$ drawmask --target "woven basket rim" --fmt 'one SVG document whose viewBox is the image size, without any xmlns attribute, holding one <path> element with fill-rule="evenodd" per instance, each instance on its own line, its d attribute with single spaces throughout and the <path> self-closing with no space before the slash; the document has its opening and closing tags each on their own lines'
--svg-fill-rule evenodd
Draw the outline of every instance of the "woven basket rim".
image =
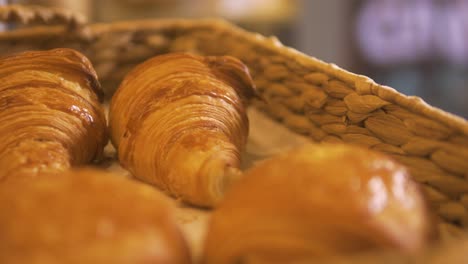
<svg viewBox="0 0 468 264">
<path fill-rule="evenodd" d="M 38 5 L 10 4 L 6 5 L 0 5 L 0 21 L 7 21 L 27 25 L 33 24 L 60 25 L 66 25 L 69 27 L 73 28 L 87 23 L 87 17 L 80 13 L 71 11 L 71 10 L 64 8 Z"/>
<path fill-rule="evenodd" d="M 92 41 L 93 37 L 110 31 L 120 31 L 169 30 L 178 29 L 182 30 L 197 29 L 202 29 L 226 32 L 245 38 L 249 41 L 266 49 L 275 52 L 304 66 L 314 68 L 336 78 L 347 82 L 351 84 L 357 94 L 362 95 L 375 95 L 388 102 L 396 104 L 422 115 L 430 118 L 459 131 L 468 137 L 468 121 L 464 118 L 430 105 L 421 98 L 416 96 L 407 96 L 388 86 L 378 84 L 373 80 L 366 76 L 353 73 L 340 67 L 335 64 L 325 62 L 317 58 L 310 56 L 290 47 L 285 46 L 275 37 L 267 37 L 257 33 L 250 32 L 222 19 L 216 18 L 187 19 L 181 18 L 171 18 L 169 19 L 157 19 L 135 20 L 101 23 L 96 23 L 88 24 L 74 31 L 70 31 L 70 29 L 63 26 L 44 26 L 14 30 L 0 33 L 0 41 L 27 37 L 54 36 L 68 32 L 75 35 L 79 38 L 84 38 Z"/>
</svg>

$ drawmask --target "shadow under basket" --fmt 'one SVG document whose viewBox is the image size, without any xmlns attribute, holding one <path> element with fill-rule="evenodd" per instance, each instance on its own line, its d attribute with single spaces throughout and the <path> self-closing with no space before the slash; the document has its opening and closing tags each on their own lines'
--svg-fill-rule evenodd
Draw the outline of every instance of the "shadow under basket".
<svg viewBox="0 0 468 264">
<path fill-rule="evenodd" d="M 468 259 L 468 237 L 466 233 L 468 226 L 468 122 L 464 119 L 428 105 L 418 97 L 406 96 L 389 87 L 379 85 L 367 77 L 354 74 L 284 46 L 275 37 L 266 37 L 246 31 L 221 20 L 197 20 L 173 19 L 120 22 L 104 24 L 86 24 L 84 18 L 63 10 L 31 6 L 2 6 L 0 10 L 0 20 L 16 27 L 0 34 L 0 55 L 33 49 L 37 50 L 64 47 L 77 49 L 86 55 L 94 64 L 107 98 L 110 98 L 125 74 L 136 65 L 153 56 L 171 52 L 189 52 L 204 55 L 229 55 L 237 57 L 247 64 L 259 92 L 264 99 L 252 102 L 254 106 L 294 132 L 306 136 L 313 142 L 339 142 L 360 145 L 387 154 L 407 167 L 415 180 L 421 183 L 433 210 L 438 216 L 441 241 L 437 249 L 420 256 L 407 257 L 383 254 L 347 260 L 342 263 L 402 263 L 403 258 L 407 263 L 440 263 L 431 260 L 445 260 Z"/>
</svg>

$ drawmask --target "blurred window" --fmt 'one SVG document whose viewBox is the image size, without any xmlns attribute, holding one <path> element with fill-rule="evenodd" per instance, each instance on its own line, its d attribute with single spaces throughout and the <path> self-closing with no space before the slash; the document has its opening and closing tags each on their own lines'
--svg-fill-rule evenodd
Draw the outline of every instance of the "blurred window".
<svg viewBox="0 0 468 264">
<path fill-rule="evenodd" d="M 356 19 L 356 42 L 369 71 L 364 73 L 373 77 L 376 81 L 393 87 L 406 94 L 420 96 L 431 104 L 468 118 L 468 0 L 363 0 L 357 12 Z"/>
</svg>

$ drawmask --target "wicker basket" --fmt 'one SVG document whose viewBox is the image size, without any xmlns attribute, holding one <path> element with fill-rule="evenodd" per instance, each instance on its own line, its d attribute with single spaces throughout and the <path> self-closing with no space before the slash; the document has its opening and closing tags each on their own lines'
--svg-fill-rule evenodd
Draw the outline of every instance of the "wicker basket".
<svg viewBox="0 0 468 264">
<path fill-rule="evenodd" d="M 226 22 L 217 20 L 155 20 L 124 22 L 105 24 L 85 24 L 85 19 L 63 10 L 20 6 L 0 6 L 0 21 L 24 25 L 13 30 L 0 33 L 0 55 L 30 49 L 47 49 L 59 47 L 66 47 L 78 49 L 92 60 L 107 96 L 111 96 L 125 74 L 137 64 L 150 57 L 167 52 L 186 51 L 206 55 L 230 55 L 238 57 L 248 65 L 258 89 L 265 100 L 253 102 L 255 106 L 295 132 L 305 135 L 315 142 L 343 142 L 361 145 L 388 154 L 408 167 L 414 178 L 422 184 L 429 200 L 440 221 L 440 230 L 444 241 L 462 237 L 462 247 L 468 248 L 468 238 L 464 238 L 468 223 L 468 122 L 464 119 L 430 106 L 418 97 L 405 96 L 391 88 L 377 84 L 367 77 L 348 72 L 336 66 L 305 55 L 293 49 L 284 46 L 274 37 L 267 38 L 260 35 L 248 32 Z M 426 263 L 427 258 L 404 258 L 410 263 Z M 463 250 L 439 250 L 462 257 Z M 388 263 L 402 263 L 402 258 L 394 257 Z M 360 258 L 357 263 L 365 263 L 367 258 Z"/>
</svg>

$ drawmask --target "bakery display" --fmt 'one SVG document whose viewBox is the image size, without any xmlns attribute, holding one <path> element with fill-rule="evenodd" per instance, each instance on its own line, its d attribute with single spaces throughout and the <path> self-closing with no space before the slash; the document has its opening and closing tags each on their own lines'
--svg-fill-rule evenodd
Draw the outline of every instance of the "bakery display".
<svg viewBox="0 0 468 264">
<path fill-rule="evenodd" d="M 75 165 L 85 164 L 99 157 L 107 141 L 105 116 L 99 101 L 102 92 L 95 71 L 87 58 L 78 52 L 70 49 L 54 49 L 46 51 L 31 51 L 11 55 L 0 58 L 0 179 L 17 174 L 24 174 L 33 175 L 45 171 L 61 171 Z"/>
<path fill-rule="evenodd" d="M 175 221 L 174 212 L 166 197 L 149 186 L 121 176 L 93 169 L 82 169 L 76 171 L 45 173 L 33 181 L 28 181 L 23 178 L 13 178 L 5 180 L 0 186 L 0 264 L 32 263 L 151 263 L 184 264 L 191 263 L 188 247 Z"/>
<path fill-rule="evenodd" d="M 428 250 L 414 255 L 412 253 L 427 244 L 433 225 L 425 210 L 416 206 L 413 214 L 406 214 L 407 210 L 388 205 L 383 214 L 366 214 L 357 225 L 357 212 L 347 208 L 358 203 L 348 197 L 370 198 L 359 192 L 355 195 L 341 195 L 347 193 L 338 188 L 338 191 L 328 191 L 328 200 L 322 200 L 323 208 L 317 205 L 312 218 L 308 208 L 297 204 L 304 213 L 300 214 L 292 210 L 291 216 L 309 217 L 306 224 L 317 228 L 307 233 L 308 229 L 284 229 L 278 238 L 296 232 L 307 235 L 319 229 L 317 226 L 325 228 L 304 246 L 303 240 L 275 240 L 277 233 L 255 233 L 259 229 L 256 223 L 270 221 L 272 218 L 263 217 L 263 210 L 253 211 L 250 215 L 243 214 L 242 207 L 256 207 L 269 199 L 258 199 L 248 193 L 243 201 L 231 202 L 240 207 L 232 217 L 216 216 L 226 222 L 240 223 L 243 217 L 250 220 L 222 234 L 211 236 L 210 249 L 217 240 L 221 257 L 235 252 L 250 252 L 242 256 L 238 262 L 265 263 L 285 262 L 308 263 L 315 261 L 322 263 L 321 256 L 313 255 L 309 248 L 330 255 L 342 254 L 343 263 L 399 263 L 409 255 L 412 263 L 424 263 L 442 248 L 446 241 L 466 242 L 466 227 L 468 226 L 468 190 L 467 164 L 468 124 L 466 120 L 431 106 L 415 96 L 405 96 L 392 88 L 377 83 L 365 76 L 349 72 L 332 63 L 325 62 L 283 45 L 275 38 L 249 32 L 225 21 L 206 19 L 157 19 L 158 20 L 82 24 L 73 15 L 53 9 L 44 11 L 27 5 L 23 7 L 0 7 L 0 20 L 7 23 L 6 31 L 0 32 L 0 57 L 25 50 L 48 50 L 57 47 L 70 47 L 84 53 L 92 61 L 106 94 L 105 99 L 111 98 L 115 90 L 133 67 L 156 55 L 170 52 L 190 52 L 199 56 L 233 56 L 246 64 L 262 100 L 252 100 L 251 110 L 266 114 L 265 119 L 292 133 L 285 135 L 279 129 L 263 127 L 249 112 L 250 134 L 245 149 L 234 144 L 237 153 L 242 153 L 242 169 L 255 164 L 259 160 L 276 153 L 285 153 L 274 161 L 288 160 L 283 166 L 288 178 L 295 179 L 295 170 L 290 166 L 288 149 L 298 143 L 294 137 L 304 138 L 304 141 L 358 144 L 374 151 L 379 151 L 406 166 L 413 179 L 419 182 L 432 212 L 436 215 L 439 236 L 436 244 Z M 187 167 L 199 163 L 204 158 L 195 150 L 186 153 L 198 155 L 197 161 L 182 158 L 180 149 L 154 147 L 162 141 L 172 144 L 170 137 L 179 138 L 173 134 L 184 135 L 186 127 L 170 127 L 177 123 L 187 124 L 191 122 L 159 122 L 162 119 L 148 118 L 145 124 L 156 129 L 139 130 L 132 125 L 141 118 L 153 117 L 152 106 L 133 101 L 137 96 L 148 102 L 157 96 L 153 93 L 131 91 L 139 89 L 141 83 L 132 85 L 120 100 L 125 107 L 119 107 L 119 125 L 113 126 L 112 133 L 117 133 L 117 140 L 127 141 L 127 151 L 124 151 L 128 163 L 119 162 L 111 145 L 107 145 L 103 160 L 98 153 L 84 162 L 72 157 L 94 151 L 75 151 L 73 149 L 86 149 L 84 141 L 74 140 L 84 133 L 69 122 L 51 122 L 69 130 L 64 133 L 73 138 L 65 144 L 48 144 L 55 141 L 39 137 L 32 147 L 21 146 L 21 151 L 7 151 L 4 157 L 3 142 L 8 136 L 11 140 L 19 127 L 0 131 L 0 185 L 23 181 L 21 184 L 29 185 L 29 177 L 5 177 L 5 176 L 52 174 L 93 160 L 104 161 L 92 164 L 121 175 L 136 175 L 130 164 L 148 164 L 139 179 L 160 187 L 151 189 L 159 193 L 161 190 L 188 202 L 188 198 L 173 191 L 190 190 L 190 194 L 197 197 L 193 205 L 212 206 L 219 202 L 226 186 L 242 175 L 236 166 L 228 166 L 226 174 L 223 166 L 210 166 L 210 175 L 221 175 L 212 181 L 215 191 L 209 190 L 204 199 L 201 195 L 205 181 L 194 187 L 196 177 L 162 177 L 156 168 L 185 172 Z M 196 261 L 205 247 L 203 242 L 208 221 L 213 211 L 172 201 L 176 205 L 176 219 Z M 133 148 L 134 140 L 123 139 L 137 130 L 138 137 L 146 137 L 147 131 L 170 131 L 168 134 L 153 133 L 143 140 L 140 138 L 138 148 Z M 151 80 L 151 83 L 161 85 L 170 79 L 168 83 L 178 83 L 171 78 L 181 72 L 176 70 L 160 80 Z M 289 212 L 285 202 L 270 200 L 272 210 Z M 289 191 L 288 182 L 270 188 L 271 195 Z M 170 110 L 174 116 L 181 117 L 182 110 L 189 108 L 182 102 Z M 161 69 L 192 69 L 193 63 L 179 63 Z M 220 71 L 211 71 L 221 82 L 234 73 L 230 67 L 224 68 L 229 74 L 223 76 Z M 0 100 L 0 121 L 11 122 L 3 117 L 4 108 L 14 100 Z M 314 188 L 332 186 L 326 182 L 325 169 Z M 452 253 L 461 259 L 465 259 L 465 251 L 450 246 Z M 299 200 L 307 198 L 310 192 L 295 192 L 289 195 Z M 336 163 L 330 171 L 338 174 L 338 168 L 351 167 L 347 162 Z M 258 250 L 257 241 L 252 236 L 273 243 Z M 212 134 L 198 133 L 196 139 L 205 142 Z M 133 204 L 122 203 L 120 210 L 132 212 Z M 219 131 L 229 131 L 223 122 L 215 122 Z M 140 75 L 143 81 L 156 73 L 152 70 Z M 414 221 L 430 226 L 419 232 Z M 166 100 L 154 100 L 164 110 L 168 104 Z M 349 215 L 330 215 L 340 208 Z M 373 260 L 367 262 L 359 257 L 372 254 Z M 261 198 L 267 191 L 262 188 L 255 188 Z M 346 176 L 350 171 L 341 168 L 339 175 Z M 226 148 L 226 141 L 220 140 L 219 148 Z M 391 217 L 401 212 L 400 222 Z M 376 193 L 387 193 L 387 197 L 394 197 L 388 190 Z M 120 262 L 117 250 L 113 262 Z M 17 147 L 22 144 L 11 142 L 8 146 Z M 41 129 L 28 130 L 30 136 Z M 244 73 L 231 79 L 244 79 Z M 21 122 L 21 126 L 29 126 L 31 122 Z M 189 73 L 187 79 L 200 75 Z M 378 184 L 368 179 L 368 186 Z M 156 177 L 145 172 L 156 171 Z M 241 120 L 240 131 L 246 128 Z M 277 219 L 286 219 L 287 212 Z M 7 79 L 1 78 L 0 88 Z M 386 254 L 399 256 L 395 260 Z M 130 105 L 139 111 L 134 111 L 128 108 Z M 219 211 L 225 211 L 223 202 Z M 90 143 L 95 137 L 87 136 Z M 393 249 L 392 252 L 382 252 L 382 250 Z M 449 259 L 442 254 L 440 259 Z M 335 263 L 333 258 L 325 260 Z"/>
<path fill-rule="evenodd" d="M 240 154 L 246 142 L 248 133 L 248 122 L 245 108 L 249 98 L 255 95 L 252 81 L 246 66 L 233 57 L 205 57 L 180 53 L 174 53 L 154 57 L 136 67 L 127 75 L 114 95 L 110 107 L 110 130 L 112 142 L 118 151 L 118 155 L 121 165 L 139 179 L 154 184 L 168 193 L 189 203 L 200 206 L 214 206 L 221 198 L 225 189 L 234 180 L 239 177 Z"/>
<path fill-rule="evenodd" d="M 414 252 L 423 249 L 434 235 L 432 223 L 424 200 L 418 186 L 410 178 L 405 168 L 383 155 L 366 149 L 352 146 L 328 144 L 316 145 L 311 144 L 264 161 L 249 170 L 243 178 L 230 188 L 223 201 L 213 213 L 205 242 L 204 263 L 297 263 L 304 263 L 322 258 L 340 255 L 350 255 L 378 249 Z"/>
</svg>

